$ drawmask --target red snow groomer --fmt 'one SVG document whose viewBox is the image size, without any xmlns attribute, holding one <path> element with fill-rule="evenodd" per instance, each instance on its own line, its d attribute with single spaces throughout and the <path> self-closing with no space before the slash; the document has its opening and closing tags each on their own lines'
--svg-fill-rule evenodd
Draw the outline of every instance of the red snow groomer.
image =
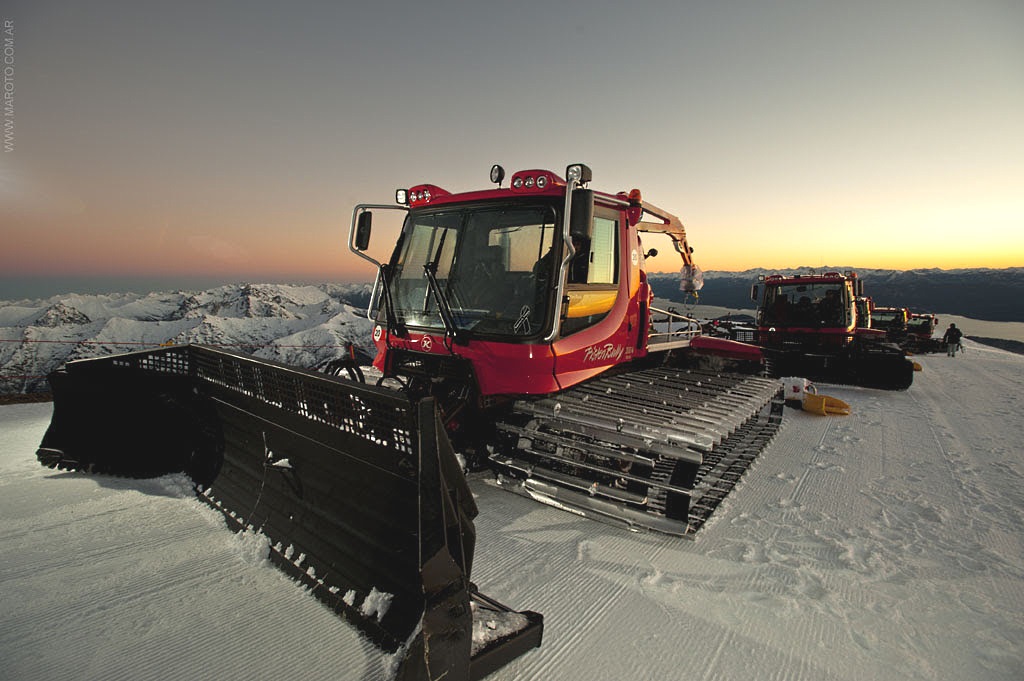
<svg viewBox="0 0 1024 681">
<path fill-rule="evenodd" d="M 456 193 L 425 183 L 397 192 L 395 204 L 359 204 L 353 211 L 348 247 L 378 269 L 369 311 L 382 381 L 373 386 L 204 346 L 182 346 L 75 362 L 50 376 L 55 414 L 37 454 L 46 466 L 140 476 L 185 471 L 194 479 L 203 499 L 222 511 L 232 528 L 262 530 L 270 539 L 272 559 L 389 651 L 400 651 L 400 679 L 478 679 L 541 642 L 542 618 L 534 612 L 514 612 L 480 593 L 471 581 L 477 509 L 463 472 L 468 464 L 512 491 L 598 519 L 681 536 L 694 534 L 778 429 L 782 403 L 779 381 L 764 376 L 762 352 L 755 346 L 700 336 L 698 322 L 654 307 L 646 276 L 644 235 L 666 235 L 681 258 L 681 289 L 695 292 L 702 282 L 679 219 L 645 201 L 639 192 L 600 193 L 590 190 L 591 170 L 580 164 L 567 167 L 564 177 L 547 170 L 516 171 L 506 187 L 501 167 L 492 168 L 492 188 Z M 399 211 L 405 220 L 389 261 L 380 263 L 367 255 L 374 211 Z M 494 621 L 501 635 L 479 641 L 473 635 Z"/>
<path fill-rule="evenodd" d="M 473 467 L 494 469 L 507 489 L 602 520 L 678 535 L 690 534 L 700 526 L 777 427 L 770 408 L 779 383 L 763 376 L 762 355 L 756 346 L 702 336 L 697 321 L 655 307 L 646 274 L 644 237 L 666 235 L 681 259 L 681 290 L 695 292 L 702 282 L 680 219 L 643 199 L 639 190 L 606 194 L 589 189 L 591 169 L 579 163 L 568 167 L 564 178 L 549 170 L 519 170 L 503 188 L 504 169 L 492 168 L 493 189 L 454 194 L 429 183 L 397 191 L 397 205 L 360 205 L 354 210 L 350 249 L 373 263 L 379 272 L 370 311 L 378 352 L 375 363 L 386 378 L 398 378 L 411 396 L 436 398 L 447 430 Z M 405 211 L 404 226 L 390 260 L 384 264 L 367 257 L 373 209 Z"/>
<path fill-rule="evenodd" d="M 935 315 L 926 313 L 911 313 L 907 322 L 907 330 L 905 342 L 901 345 L 908 351 L 915 353 L 925 353 L 940 352 L 945 348 L 940 338 L 932 337 L 940 322 Z"/>
<path fill-rule="evenodd" d="M 915 366 L 895 344 L 886 342 L 885 331 L 858 325 L 858 298 L 863 298 L 863 281 L 853 272 L 828 272 L 821 274 L 768 275 L 752 287 L 751 297 L 757 304 L 758 344 L 764 348 L 773 374 L 783 376 L 802 376 L 821 381 L 851 384 L 884 389 L 907 389 L 912 383 Z"/>
</svg>

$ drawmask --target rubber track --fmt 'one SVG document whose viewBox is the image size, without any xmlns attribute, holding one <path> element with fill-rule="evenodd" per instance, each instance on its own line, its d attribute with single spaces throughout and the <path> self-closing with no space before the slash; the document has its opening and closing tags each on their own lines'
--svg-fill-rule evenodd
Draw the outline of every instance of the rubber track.
<svg viewBox="0 0 1024 681">
<path fill-rule="evenodd" d="M 783 406 L 783 400 L 780 393 L 771 402 L 767 409 L 749 421 L 719 446 L 706 456 L 700 468 L 692 495 L 689 516 L 690 534 L 696 533 L 707 521 L 720 504 L 736 485 L 757 457 L 769 444 L 781 425 Z"/>
<path fill-rule="evenodd" d="M 758 376 L 669 368 L 660 368 L 603 377 L 548 398 L 517 402 L 510 417 L 497 427 L 516 441 L 491 457 L 500 469 L 527 484 L 505 487 L 536 497 L 542 482 L 576 494 L 573 498 L 587 506 L 586 496 L 630 508 L 619 518 L 608 518 L 606 503 L 595 517 L 673 534 L 691 535 L 701 528 L 775 434 L 781 421 L 782 399 L 778 380 Z M 666 519 L 666 494 L 682 494 L 689 497 L 689 517 Z M 642 462 L 649 474 L 640 476 L 620 472 L 613 462 Z M 618 476 L 629 484 L 629 490 L 618 490 L 607 481 Z M 557 505 L 567 502 L 560 494 L 551 500 Z M 571 473 L 574 459 L 580 461 L 576 476 Z M 637 509 L 649 522 L 637 518 Z"/>
</svg>

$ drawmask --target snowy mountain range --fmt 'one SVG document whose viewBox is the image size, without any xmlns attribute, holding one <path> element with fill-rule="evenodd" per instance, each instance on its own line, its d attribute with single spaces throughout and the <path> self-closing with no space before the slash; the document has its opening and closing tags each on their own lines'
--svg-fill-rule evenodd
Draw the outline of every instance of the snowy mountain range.
<svg viewBox="0 0 1024 681">
<path fill-rule="evenodd" d="M 293 365 L 314 368 L 341 355 L 348 340 L 369 359 L 375 351 L 370 340 L 371 326 L 361 310 L 368 305 L 371 283 L 297 286 L 278 284 L 231 284 L 198 292 L 82 294 L 66 294 L 39 300 L 0 301 L 0 395 L 48 391 L 45 375 L 67 361 L 155 347 L 164 344 L 200 343 L 226 346 Z M 837 267 L 813 267 L 816 271 L 857 271 L 876 304 L 909 307 L 912 311 L 960 315 L 980 320 L 1024 322 L 1024 268 L 899 271 Z M 705 272 L 706 283 L 700 294 L 701 305 L 738 309 L 753 307 L 748 293 L 760 274 L 810 272 L 812 267 L 787 270 L 754 269 L 741 272 Z M 682 301 L 678 273 L 652 273 L 649 278 L 658 298 Z"/>
<path fill-rule="evenodd" d="M 873 298 L 877 305 L 907 307 L 913 312 L 922 312 L 958 315 L 981 320 L 1023 322 L 1024 318 L 1024 268 L 989 269 L 985 268 L 943 270 L 939 269 L 891 270 L 857 268 L 848 266 L 822 266 L 791 269 L 753 269 L 739 272 L 709 271 L 704 273 L 705 285 L 699 296 L 702 304 L 741 309 L 753 307 L 750 298 L 750 288 L 762 274 L 788 274 L 835 271 L 840 272 L 855 271 L 865 283 L 865 293 Z M 683 302 L 679 287 L 679 275 L 674 273 L 654 273 L 649 277 L 657 297 Z"/>
<path fill-rule="evenodd" d="M 39 392 L 49 390 L 44 376 L 67 361 L 151 348 L 166 344 L 198 343 L 225 346 L 296 366 L 315 368 L 343 355 L 348 341 L 364 354 L 372 358 L 371 325 L 358 305 L 366 306 L 369 295 L 369 284 L 300 286 L 264 284 L 236 284 L 198 292 L 89 295 L 68 294 L 38 301 L 0 302 L 0 394 Z"/>
</svg>

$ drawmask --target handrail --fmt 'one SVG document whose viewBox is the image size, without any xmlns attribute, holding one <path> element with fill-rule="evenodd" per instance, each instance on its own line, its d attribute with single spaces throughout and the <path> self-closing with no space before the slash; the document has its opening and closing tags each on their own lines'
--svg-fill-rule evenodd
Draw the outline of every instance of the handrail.
<svg viewBox="0 0 1024 681">
<path fill-rule="evenodd" d="M 648 346 L 662 346 L 669 344 L 684 346 L 688 344 L 692 338 L 702 333 L 700 322 L 687 316 L 651 306 L 649 309 L 651 314 L 651 324 L 652 328 L 648 335 Z M 668 323 L 667 328 L 663 331 L 656 331 L 654 324 L 663 324 Z M 665 319 L 657 320 L 653 319 L 655 314 L 664 315 Z M 679 323 L 680 327 L 673 330 L 673 323 Z"/>
</svg>

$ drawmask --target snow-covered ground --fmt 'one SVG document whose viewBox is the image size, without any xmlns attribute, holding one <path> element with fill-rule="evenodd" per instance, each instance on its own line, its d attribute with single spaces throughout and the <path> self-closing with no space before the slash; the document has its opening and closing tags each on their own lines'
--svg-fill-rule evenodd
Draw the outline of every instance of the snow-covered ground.
<svg viewBox="0 0 1024 681">
<path fill-rule="evenodd" d="M 545 614 L 544 644 L 491 676 L 495 681 L 624 679 L 791 680 L 918 679 L 1024 679 L 1024 463 L 1019 448 L 1024 426 L 1024 357 L 969 343 L 963 356 L 918 356 L 925 369 L 906 393 L 819 385 L 852 405 L 852 416 L 825 418 L 787 409 L 782 430 L 694 542 L 631 532 L 582 519 L 474 481 L 480 511 L 474 579 L 485 593 L 516 607 Z M 51 471 L 37 465 L 34 452 L 49 420 L 50 404 L 0 406 L 0 678 L 16 680 L 103 679 L 385 679 L 390 660 L 261 558 L 260 543 L 225 530 L 219 516 L 193 499 L 184 477 L 137 481 Z"/>
</svg>

